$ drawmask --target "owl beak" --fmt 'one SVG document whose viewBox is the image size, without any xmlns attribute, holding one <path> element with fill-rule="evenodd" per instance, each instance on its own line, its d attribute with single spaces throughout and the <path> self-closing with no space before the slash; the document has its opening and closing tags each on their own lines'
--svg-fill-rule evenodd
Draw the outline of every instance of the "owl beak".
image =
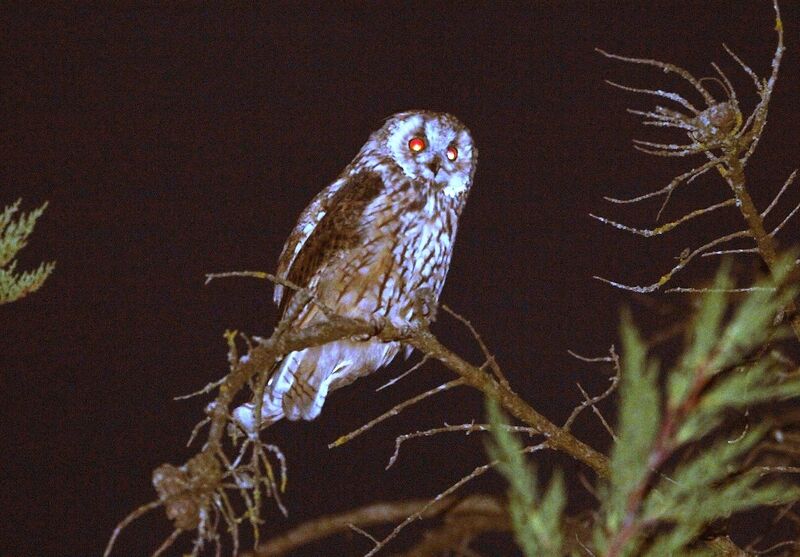
<svg viewBox="0 0 800 557">
<path fill-rule="evenodd" d="M 429 167 L 435 178 L 438 173 L 439 169 L 441 168 L 442 164 L 441 157 L 435 156 L 427 166 Z"/>
</svg>

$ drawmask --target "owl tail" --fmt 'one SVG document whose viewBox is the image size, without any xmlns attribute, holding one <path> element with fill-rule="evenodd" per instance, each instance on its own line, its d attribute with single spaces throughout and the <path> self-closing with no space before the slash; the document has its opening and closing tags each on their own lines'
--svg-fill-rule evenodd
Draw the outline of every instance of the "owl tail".
<svg viewBox="0 0 800 557">
<path fill-rule="evenodd" d="M 319 415 L 329 391 L 345 386 L 358 378 L 386 365 L 392 360 L 399 350 L 399 343 L 383 343 L 372 340 L 367 342 L 338 341 L 288 354 L 280 363 L 267 385 L 262 404 L 261 421 L 263 427 L 284 418 L 291 420 L 313 420 Z M 255 432 L 256 425 L 254 403 L 248 403 L 234 410 L 234 417 L 247 432 Z"/>
<path fill-rule="evenodd" d="M 338 376 L 339 372 L 349 367 L 351 362 L 347 360 L 341 360 L 330 366 L 325 366 L 320 360 L 321 347 L 289 353 L 280 363 L 267 385 L 262 403 L 261 418 L 262 427 L 276 422 L 285 417 L 290 420 L 313 420 L 319 415 L 330 388 L 331 382 Z M 235 409 L 233 414 L 234 418 L 247 432 L 255 431 L 255 403 L 247 403 Z"/>
</svg>

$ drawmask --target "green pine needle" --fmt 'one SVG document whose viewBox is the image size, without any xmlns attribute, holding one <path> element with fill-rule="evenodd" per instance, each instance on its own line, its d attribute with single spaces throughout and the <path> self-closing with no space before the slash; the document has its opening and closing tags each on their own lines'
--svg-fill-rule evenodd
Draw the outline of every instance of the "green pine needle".
<svg viewBox="0 0 800 557">
<path fill-rule="evenodd" d="M 522 445 L 514 435 L 505 428 L 506 421 L 496 401 L 487 400 L 487 411 L 492 428 L 493 443 L 489 444 L 488 449 L 491 456 L 499 461 L 498 468 L 510 484 L 509 495 L 509 510 L 517 541 L 527 557 L 548 556 L 556 557 L 563 554 L 563 540 L 562 517 L 566 501 L 564 480 L 561 473 L 555 473 L 543 495 L 539 487 L 535 469 L 527 464 Z"/>
<path fill-rule="evenodd" d="M 13 302 L 39 289 L 55 268 L 55 262 L 43 263 L 35 270 L 16 273 L 16 263 L 14 259 L 20 250 L 27 245 L 28 238 L 33 232 L 36 222 L 47 207 L 47 203 L 27 214 L 21 213 L 16 221 L 14 217 L 18 211 L 21 199 L 6 207 L 0 215 L 0 304 Z"/>
<path fill-rule="evenodd" d="M 787 364 L 762 347 L 783 338 L 785 331 L 774 319 L 797 293 L 798 285 L 784 284 L 797 258 L 789 253 L 773 271 L 773 278 L 764 279 L 733 309 L 724 291 L 732 284 L 729 265 L 723 265 L 711 289 L 704 296 L 686 335 L 683 355 L 667 374 L 663 398 L 659 367 L 626 311 L 622 317 L 622 355 L 616 442 L 611 453 L 611 479 L 597 486 L 600 503 L 590 540 L 581 540 L 582 550 L 596 555 L 631 556 L 662 556 L 717 555 L 713 547 L 700 539 L 708 525 L 734 514 L 761 507 L 783 505 L 800 500 L 800 489 L 777 474 L 764 475 L 758 468 L 743 468 L 743 461 L 769 433 L 771 424 L 764 420 L 751 422 L 738 438 L 720 429 L 732 412 L 741 415 L 750 408 L 800 398 L 800 374 L 790 373 Z M 488 447 L 491 455 L 499 461 L 499 469 L 509 483 L 509 509 L 517 541 L 527 555 L 565 555 L 564 509 L 566 505 L 563 477 L 557 473 L 544 493 L 537 483 L 535 468 L 526 462 L 521 443 L 507 428 L 496 401 L 486 403 L 495 441 Z"/>
</svg>

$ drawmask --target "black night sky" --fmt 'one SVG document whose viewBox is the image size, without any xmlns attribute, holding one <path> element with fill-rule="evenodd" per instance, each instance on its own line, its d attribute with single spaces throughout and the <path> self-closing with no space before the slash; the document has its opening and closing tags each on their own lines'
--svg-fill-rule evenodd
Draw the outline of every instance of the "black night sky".
<svg viewBox="0 0 800 557">
<path fill-rule="evenodd" d="M 99 556 L 115 524 L 133 508 L 154 498 L 149 475 L 161 462 L 181 463 L 195 451 L 183 447 L 209 398 L 173 401 L 226 373 L 226 328 L 268 337 L 277 319 L 270 283 L 244 279 L 203 284 L 207 271 L 273 270 L 285 238 L 305 204 L 338 174 L 387 115 L 413 107 L 452 112 L 471 129 L 480 152 L 476 181 L 464 214 L 443 301 L 471 320 L 491 347 L 516 390 L 547 417 L 560 424 L 580 400 L 576 381 L 595 394 L 607 384 L 602 371 L 569 358 L 567 349 L 600 356 L 616 341 L 619 310 L 627 302 L 648 331 L 664 322 L 651 304 L 592 280 L 594 274 L 639 284 L 655 281 L 682 250 L 736 229 L 739 215 L 731 208 L 662 238 L 635 238 L 589 219 L 589 211 L 650 227 L 659 203 L 622 207 L 603 202 L 602 195 L 632 195 L 661 187 L 699 161 L 655 159 L 632 151 L 631 138 L 664 138 L 624 110 L 653 107 L 653 100 L 613 90 L 602 79 L 693 93 L 687 86 L 655 69 L 627 65 L 600 57 L 593 48 L 677 62 L 698 75 L 712 75 L 710 61 L 722 62 L 748 112 L 756 101 L 752 83 L 721 49 L 724 41 L 763 76 L 768 73 L 776 39 L 771 2 L 643 2 L 395 3 L 355 6 L 283 3 L 120 9 L 5 3 L 0 10 L 0 207 L 22 197 L 24 210 L 50 203 L 20 261 L 22 270 L 54 258 L 58 268 L 39 293 L 0 308 L 1 445 L 0 556 Z M 475 391 L 453 391 L 415 407 L 344 447 L 329 451 L 325 445 L 401 401 L 454 377 L 433 363 L 387 390 L 374 390 L 410 365 L 399 359 L 391 368 L 332 394 L 317 422 L 277 424 L 264 434 L 286 453 L 289 463 L 288 520 L 270 508 L 264 535 L 274 535 L 307 519 L 381 500 L 433 496 L 487 460 L 481 436 L 453 434 L 408 442 L 394 467 L 384 470 L 398 434 L 483 418 L 483 401 Z M 752 195 L 764 207 L 800 160 L 800 4 L 784 1 L 787 51 L 766 134 L 748 169 Z M 123 533 L 115 555 L 147 555 L 171 530 L 163 514 L 155 513 Z M 666 218 L 726 199 L 723 182 L 710 174 L 676 195 Z M 465 329 L 443 315 L 434 326 L 442 341 L 476 363 L 481 356 Z M 362 555 L 370 542 L 355 535 L 309 549 L 309 555 Z M 587 412 L 573 430 L 597 449 L 608 448 L 608 436 Z M 572 477 L 591 472 L 561 455 L 540 453 L 536 458 L 545 472 L 559 465 Z M 689 286 L 707 277 L 715 265 L 706 261 L 675 280 Z M 465 491 L 504 490 L 501 480 L 487 476 Z M 592 499 L 576 481 L 570 488 L 576 511 Z M 653 303 L 680 302 L 676 295 L 656 295 Z M 783 214 L 798 201 L 797 191 L 788 193 Z M 782 237 L 798 237 L 795 219 Z"/>
</svg>

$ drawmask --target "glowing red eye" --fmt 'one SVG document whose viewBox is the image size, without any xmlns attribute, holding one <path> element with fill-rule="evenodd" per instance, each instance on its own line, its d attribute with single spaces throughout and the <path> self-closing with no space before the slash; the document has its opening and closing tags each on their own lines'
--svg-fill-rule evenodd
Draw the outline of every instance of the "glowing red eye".
<svg viewBox="0 0 800 557">
<path fill-rule="evenodd" d="M 458 157 L 458 151 L 456 147 L 452 146 L 451 146 L 447 148 L 446 155 L 449 161 L 455 161 Z"/>
<path fill-rule="evenodd" d="M 411 151 L 417 153 L 425 149 L 426 143 L 424 139 L 420 137 L 414 137 L 409 141 L 408 146 Z"/>
</svg>

